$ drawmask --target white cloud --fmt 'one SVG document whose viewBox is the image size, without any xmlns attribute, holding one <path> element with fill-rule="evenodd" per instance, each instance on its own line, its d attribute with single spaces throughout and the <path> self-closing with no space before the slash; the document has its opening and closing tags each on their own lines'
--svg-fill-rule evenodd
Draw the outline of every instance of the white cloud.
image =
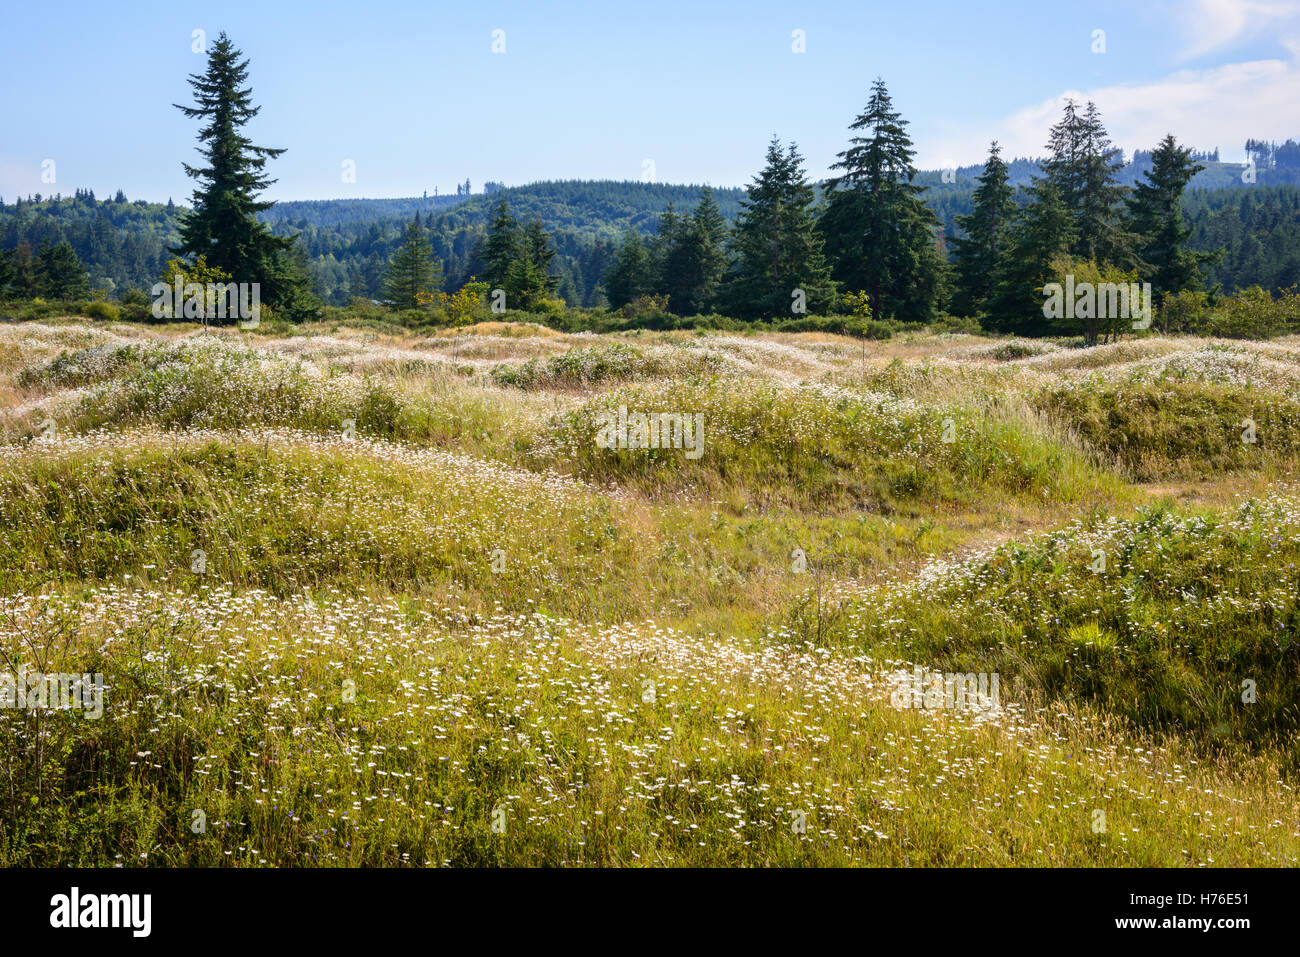
<svg viewBox="0 0 1300 957">
<path fill-rule="evenodd" d="M 1300 2 L 1296 0 L 1196 0 L 1194 11 L 1178 16 L 1188 34 L 1188 45 L 1184 53 L 1185 58 L 1194 58 L 1256 35 L 1267 29 L 1276 31 L 1279 27 L 1278 21 L 1287 21 L 1300 17 Z"/>
<path fill-rule="evenodd" d="M 1096 103 L 1112 140 L 1130 154 L 1134 148 L 1152 149 L 1166 133 L 1173 133 L 1180 143 L 1199 149 L 1220 148 L 1224 161 L 1241 159 L 1246 138 L 1281 140 L 1300 134 L 1296 105 L 1300 100 L 1300 57 L 1245 62 L 1204 69 L 1181 70 L 1153 83 L 1064 91 L 1061 95 L 1017 111 L 987 130 L 961 130 L 931 145 L 920 165 L 934 169 L 947 156 L 962 156 L 965 163 L 982 161 L 990 139 L 999 139 L 1004 157 L 1044 155 L 1050 126 L 1058 120 L 1066 98 Z"/>
</svg>

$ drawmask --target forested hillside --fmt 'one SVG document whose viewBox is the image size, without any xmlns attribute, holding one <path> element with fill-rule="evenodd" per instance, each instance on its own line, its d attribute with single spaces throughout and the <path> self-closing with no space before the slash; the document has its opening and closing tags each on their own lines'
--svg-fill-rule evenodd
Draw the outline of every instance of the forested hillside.
<svg viewBox="0 0 1300 957">
<path fill-rule="evenodd" d="M 699 201 L 702 186 L 610 181 L 555 181 L 508 188 L 488 183 L 488 192 L 465 195 L 280 202 L 262 215 L 277 235 L 299 235 L 298 243 L 310 260 L 314 291 L 327 303 L 342 305 L 354 298 L 380 298 L 384 270 L 408 222 L 417 214 L 427 229 L 433 252 L 443 265 L 444 288 L 454 290 L 484 269 L 478 254 L 496 197 L 504 194 L 520 222 L 542 221 L 558 252 L 553 262 L 559 296 L 574 305 L 594 306 L 602 300 L 601 282 L 626 231 L 654 235 L 665 210 L 687 211 Z M 1206 251 L 1224 247 L 1226 253 L 1208 274 L 1227 291 L 1257 284 L 1273 290 L 1300 283 L 1300 187 L 1300 167 L 1294 166 L 1295 143 L 1260 150 L 1255 183 L 1242 182 L 1242 165 L 1216 162 L 1217 153 L 1195 154 L 1207 168 L 1194 177 L 1182 202 L 1193 227 L 1189 248 Z M 72 197 L 31 197 L 0 205 L 0 249 L 13 250 L 26 243 L 31 253 L 66 240 L 89 271 L 90 286 L 113 297 L 130 287 L 147 289 L 163 273 L 170 246 L 178 241 L 177 217 L 184 207 L 128 199 L 119 192 L 113 199 L 98 200 L 91 190 L 78 190 Z M 916 177 L 921 199 L 937 215 L 946 238 L 960 235 L 955 219 L 971 214 L 973 189 L 984 168 L 982 164 L 949 171 L 920 171 Z M 721 216 L 729 223 L 736 219 L 745 190 L 721 187 L 713 191 Z M 1009 182 L 1022 188 L 1042 172 L 1038 161 L 1020 158 L 1007 162 Z M 1151 167 L 1151 152 L 1141 151 L 1116 174 L 1120 184 L 1133 184 Z"/>
<path fill-rule="evenodd" d="M 278 204 L 264 215 L 278 234 L 300 233 L 300 241 L 315 266 L 316 292 L 329 303 L 344 304 L 352 297 L 373 298 L 380 294 L 383 271 L 411 217 L 419 214 L 428 229 L 433 252 L 443 265 L 445 289 L 454 290 L 484 269 L 478 254 L 494 201 L 503 195 L 521 222 L 542 221 L 558 250 L 554 265 L 560 297 L 574 305 L 595 305 L 599 300 L 598 285 L 623 234 L 630 229 L 652 233 L 666 209 L 692 207 L 699 199 L 702 186 L 608 181 L 558 181 L 494 190 L 469 197 L 441 197 L 441 206 L 429 200 L 341 200 Z M 723 216 L 730 221 L 737 214 L 744 190 L 720 189 L 714 193 Z"/>
<path fill-rule="evenodd" d="M 40 247 L 68 241 L 89 271 L 90 286 L 114 295 L 129 287 L 146 288 L 162 274 L 168 255 L 165 247 L 178 241 L 177 218 L 178 206 L 129 200 L 119 191 L 114 199 L 99 201 L 91 190 L 77 190 L 73 196 L 45 200 L 39 195 L 7 204 L 0 201 L 0 250 L 18 250 L 18 268 L 28 265 Z"/>
</svg>

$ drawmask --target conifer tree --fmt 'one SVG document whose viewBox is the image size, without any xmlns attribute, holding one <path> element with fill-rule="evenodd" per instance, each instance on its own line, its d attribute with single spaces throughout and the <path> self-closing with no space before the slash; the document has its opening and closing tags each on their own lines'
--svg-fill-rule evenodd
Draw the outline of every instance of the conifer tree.
<svg viewBox="0 0 1300 957">
<path fill-rule="evenodd" d="M 1024 334 L 1046 333 L 1041 288 L 1051 277 L 1053 260 L 1070 249 L 1074 240 L 1074 223 L 1055 183 L 1049 178 L 1037 179 L 1028 191 L 1030 199 L 1015 212 L 1010 230 L 1011 240 L 999 262 L 994 290 L 987 307 L 990 323 L 994 329 Z"/>
<path fill-rule="evenodd" d="M 291 249 L 293 238 L 274 235 L 256 215 L 274 204 L 256 199 L 257 194 L 276 181 L 265 176 L 265 163 L 285 150 L 255 146 L 240 130 L 261 111 L 252 104 L 251 89 L 246 86 L 248 62 L 223 31 L 209 51 L 206 72 L 188 78 L 195 95 L 195 107 L 175 105 L 189 118 L 203 121 L 198 137 L 206 166 L 197 167 L 184 164 L 186 174 L 200 183 L 193 194 L 192 208 L 179 224 L 180 242 L 171 252 L 192 259 L 202 255 L 208 264 L 230 274 L 236 282 L 260 283 L 262 300 L 287 312 L 289 303 L 302 303 L 305 290 L 289 286 L 291 271 L 278 261 Z"/>
<path fill-rule="evenodd" d="M 649 243 L 649 253 L 653 266 L 654 284 L 653 293 L 662 295 L 671 287 L 672 279 L 668 272 L 670 259 L 673 248 L 678 242 L 686 224 L 685 218 L 678 215 L 673 203 L 669 202 L 666 209 L 660 217 L 654 234 Z"/>
<path fill-rule="evenodd" d="M 994 292 L 999 264 L 1005 252 L 1009 224 L 1015 209 L 1013 188 L 1010 184 L 1006 164 L 1001 158 L 998 143 L 994 141 L 973 195 L 973 208 L 971 214 L 957 217 L 956 222 L 966 235 L 953 240 L 958 289 L 954 298 L 957 311 L 967 316 L 981 311 Z"/>
<path fill-rule="evenodd" d="M 491 287 L 506 290 L 511 267 L 522 254 L 522 244 L 518 222 L 510 212 L 508 200 L 503 193 L 496 202 L 481 255 L 484 265 L 482 277 Z"/>
<path fill-rule="evenodd" d="M 1126 201 L 1131 231 L 1139 237 L 1139 255 L 1150 270 L 1150 280 L 1156 294 L 1165 295 L 1199 287 L 1203 281 L 1202 267 L 1215 258 L 1215 254 L 1187 250 L 1183 247 L 1193 230 L 1186 221 L 1181 206 L 1182 195 L 1189 182 L 1204 166 L 1193 162 L 1190 149 L 1178 146 L 1173 135 L 1166 135 L 1152 155 L 1152 167 Z"/>
<path fill-rule="evenodd" d="M 552 272 L 552 264 L 557 252 L 540 219 L 532 219 L 524 230 L 521 242 L 521 252 L 509 267 L 505 288 L 510 307 L 528 310 L 535 309 L 552 296 L 558 284 L 558 278 Z"/>
<path fill-rule="evenodd" d="M 69 300 L 88 297 L 90 291 L 86 270 L 70 244 L 66 240 L 56 244 L 43 246 L 37 258 L 36 269 L 36 281 L 41 296 L 47 299 Z"/>
<path fill-rule="evenodd" d="M 732 239 L 737 258 L 727 297 L 733 309 L 746 318 L 790 317 L 794 308 L 801 302 L 809 313 L 825 312 L 834 300 L 835 286 L 824 258 L 821 235 L 816 231 L 812 208 L 815 194 L 804 176 L 802 158 L 793 142 L 784 153 L 775 136 L 768 147 L 765 166 L 749 186 Z"/>
<path fill-rule="evenodd" d="M 617 309 L 643 296 L 652 294 L 655 286 L 652 261 L 648 250 L 639 233 L 631 229 L 624 238 L 604 279 L 606 297 L 611 307 Z"/>
<path fill-rule="evenodd" d="M 37 260 L 30 242 L 25 239 L 17 243 L 12 254 L 13 276 L 12 283 L 17 297 L 25 299 L 35 297 L 39 292 Z"/>
<path fill-rule="evenodd" d="M 436 287 L 441 281 L 441 271 L 431 256 L 431 246 L 420 224 L 418 212 L 406 229 L 402 244 L 394 253 L 388 265 L 384 279 L 384 295 L 396 308 L 404 310 L 416 308 L 430 300 Z"/>
<path fill-rule="evenodd" d="M 661 267 L 661 291 L 669 295 L 669 310 L 678 315 L 691 315 L 703 312 L 714 304 L 726 266 L 725 245 L 726 227 L 711 189 L 705 186 L 699 203 L 693 213 L 684 219 L 673 219 Z"/>
<path fill-rule="evenodd" d="M 1119 214 L 1126 189 L 1118 183 L 1118 172 L 1123 164 L 1122 153 L 1110 141 L 1095 104 L 1090 101 L 1081 114 L 1073 100 L 1067 100 L 1061 120 L 1052 127 L 1048 143 L 1049 157 L 1044 164 L 1045 176 L 1052 182 L 1073 222 L 1074 237 L 1070 251 L 1075 257 L 1129 268 L 1136 264 L 1135 238 L 1125 230 Z"/>
<path fill-rule="evenodd" d="M 14 252 L 0 248 L 0 298 L 5 298 L 9 295 L 11 286 L 16 278 L 16 269 L 14 265 Z"/>
<path fill-rule="evenodd" d="M 843 172 L 826 183 L 827 207 L 820 225 L 836 281 L 850 290 L 866 290 L 873 315 L 923 320 L 931 316 L 944 285 L 946 264 L 936 248 L 934 231 L 940 222 L 919 197 L 923 188 L 914 184 L 913 148 L 903 120 L 895 109 L 883 79 L 876 80 L 866 109 L 850 125 L 855 134 L 832 168 Z"/>
</svg>

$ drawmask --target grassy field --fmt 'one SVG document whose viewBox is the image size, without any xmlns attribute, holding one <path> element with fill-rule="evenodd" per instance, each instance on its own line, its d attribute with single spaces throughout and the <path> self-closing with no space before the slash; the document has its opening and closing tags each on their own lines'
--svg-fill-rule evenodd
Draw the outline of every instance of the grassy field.
<svg viewBox="0 0 1300 957">
<path fill-rule="evenodd" d="M 103 710 L 0 707 L 0 865 L 855 865 L 884 866 L 1293 865 L 1300 861 L 1300 483 L 1300 342 L 1143 338 L 1102 345 L 943 335 L 866 342 L 822 334 L 649 333 L 600 336 L 501 322 L 419 338 L 337 323 L 285 335 L 65 321 L 0 325 L 0 671 L 104 676 Z M 602 428 L 657 412 L 699 423 L 697 452 L 664 431 L 656 448 L 602 448 Z M 966 708 L 911 692 L 915 671 L 996 676 L 998 697 Z"/>
</svg>

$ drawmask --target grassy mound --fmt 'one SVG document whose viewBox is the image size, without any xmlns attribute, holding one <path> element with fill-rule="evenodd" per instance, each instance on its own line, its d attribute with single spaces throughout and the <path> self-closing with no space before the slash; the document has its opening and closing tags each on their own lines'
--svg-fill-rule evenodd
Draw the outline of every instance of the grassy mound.
<svg viewBox="0 0 1300 957">
<path fill-rule="evenodd" d="M 959 405 L 935 405 L 879 393 L 853 392 L 833 387 L 788 388 L 760 382 L 737 387 L 732 381 L 715 379 L 640 386 L 607 392 L 552 420 L 552 425 L 529 447 L 527 461 L 568 470 L 592 482 L 626 484 L 653 494 L 696 488 L 715 498 L 735 497 L 758 505 L 797 504 L 817 510 L 866 509 L 882 513 L 905 512 L 919 503 L 968 503 L 991 490 L 1020 497 L 1069 501 L 1088 495 L 1112 495 L 1118 487 L 1053 436 L 1023 420 L 986 414 Z M 621 406 L 632 412 L 676 412 L 686 416 L 703 415 L 703 452 L 692 459 L 680 448 L 614 449 L 597 447 L 600 414 L 616 414 Z"/>
<path fill-rule="evenodd" d="M 999 673 L 1032 698 L 1091 703 L 1144 728 L 1184 734 L 1202 748 L 1275 748 L 1300 762 L 1300 503 L 1293 496 L 1249 501 L 1232 515 L 1182 514 L 1155 507 L 1132 519 L 1083 522 L 1024 544 L 1006 544 L 986 557 L 955 566 L 938 566 L 910 584 L 831 596 L 822 624 L 826 639 L 928 665 L 933 671 Z M 814 627 L 806 600 L 787 619 L 786 626 L 795 636 L 807 636 Z"/>
<path fill-rule="evenodd" d="M 202 596 L 108 587 L 84 599 L 0 600 L 0 648 L 39 636 L 51 644 L 47 668 L 102 672 L 110 690 L 102 717 L 0 709 L 0 739 L 20 800 L 4 800 L 0 864 L 205 866 L 382 865 L 861 865 L 1294 864 L 1300 855 L 1295 796 L 1280 788 L 1267 766 L 1239 766 L 1223 780 L 1189 765 L 1180 752 L 1119 742 L 1107 734 L 1064 724 L 1052 735 L 890 708 L 865 662 L 816 650 L 750 646 L 647 624 L 587 630 L 534 614 L 474 620 L 452 606 L 381 595 L 285 599 L 218 588 Z M 1098 810 L 1106 815 L 1108 830 L 1094 830 Z"/>
<path fill-rule="evenodd" d="M 660 350 L 649 353 L 619 343 L 611 346 L 578 348 L 542 360 L 535 357 L 519 365 L 499 364 L 490 369 L 491 378 L 499 384 L 526 389 L 556 388 L 561 389 L 575 389 L 605 383 L 627 382 L 635 379 L 674 377 L 692 373 L 702 375 L 717 371 L 722 362 L 716 354 L 684 349 Z"/>
<path fill-rule="evenodd" d="M 1300 402 L 1290 396 L 1266 393 L 1254 388 L 1203 381 L 1115 382 L 1096 378 L 1077 383 L 1044 388 L 1029 400 L 1063 428 L 1074 431 L 1104 456 L 1119 462 L 1128 473 L 1141 480 L 1212 475 L 1226 471 L 1291 470 L 1300 459 Z"/>
</svg>

